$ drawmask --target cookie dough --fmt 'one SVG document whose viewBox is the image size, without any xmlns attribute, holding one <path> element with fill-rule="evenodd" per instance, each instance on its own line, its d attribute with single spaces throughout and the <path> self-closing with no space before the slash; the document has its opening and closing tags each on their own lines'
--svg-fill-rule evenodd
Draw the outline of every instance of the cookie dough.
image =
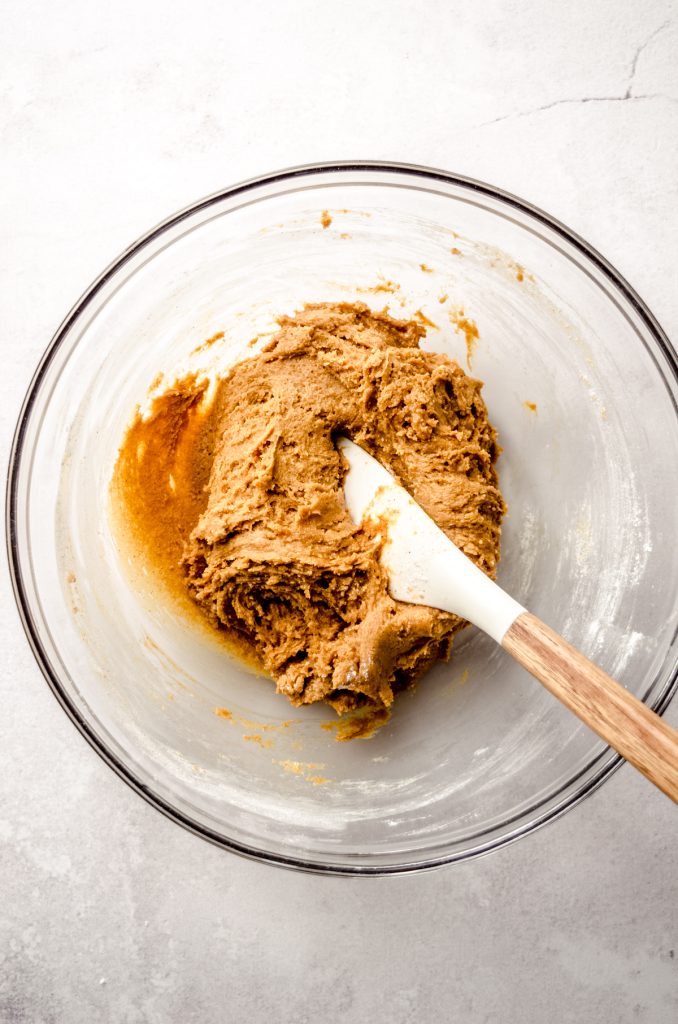
<svg viewBox="0 0 678 1024">
<path fill-rule="evenodd" d="M 388 708 L 396 692 L 417 680 L 437 660 L 449 656 L 453 637 L 466 623 L 454 615 L 393 601 L 379 561 L 380 540 L 374 526 L 356 527 L 346 510 L 342 487 L 346 467 L 333 442 L 343 433 L 375 455 L 461 549 L 492 577 L 499 557 L 501 519 L 505 510 L 494 465 L 499 450 L 478 383 L 446 356 L 420 350 L 425 328 L 415 321 L 399 321 L 360 304 L 317 304 L 279 322 L 281 328 L 261 353 L 235 366 L 219 386 L 210 411 L 208 435 L 193 430 L 203 479 L 211 463 L 203 506 L 186 542 L 180 564 L 191 596 L 216 626 L 251 646 L 281 692 L 297 705 L 327 700 L 339 713 L 363 707 Z"/>
</svg>

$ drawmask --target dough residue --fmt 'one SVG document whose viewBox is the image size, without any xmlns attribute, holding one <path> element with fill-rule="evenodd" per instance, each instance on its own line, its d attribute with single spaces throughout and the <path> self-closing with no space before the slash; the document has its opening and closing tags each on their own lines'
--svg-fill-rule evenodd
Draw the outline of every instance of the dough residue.
<svg viewBox="0 0 678 1024">
<path fill-rule="evenodd" d="M 210 393 L 195 377 L 174 384 L 167 396 L 156 399 L 149 415 L 134 420 L 121 449 L 113 485 L 137 542 L 177 588 L 188 594 L 215 628 L 250 651 L 294 706 L 325 700 L 341 713 L 361 709 L 387 712 L 397 692 L 418 680 L 436 660 L 449 657 L 453 636 L 466 624 L 457 616 L 392 600 L 380 561 L 381 537 L 374 525 L 355 526 L 343 498 L 344 462 L 334 443 L 342 433 L 370 451 L 414 497 L 451 539 L 491 577 L 499 557 L 501 521 L 505 509 L 496 478 L 497 441 L 481 396 L 481 386 L 447 356 L 421 351 L 425 328 L 416 321 L 395 320 L 362 304 L 308 305 L 294 317 L 279 319 L 280 329 L 260 353 L 235 365 Z"/>
</svg>

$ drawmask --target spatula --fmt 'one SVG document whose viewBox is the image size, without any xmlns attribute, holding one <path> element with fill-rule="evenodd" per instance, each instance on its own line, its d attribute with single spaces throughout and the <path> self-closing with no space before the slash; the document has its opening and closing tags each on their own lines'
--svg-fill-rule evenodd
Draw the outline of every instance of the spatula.
<svg viewBox="0 0 678 1024">
<path fill-rule="evenodd" d="M 350 440 L 341 436 L 336 444 L 350 467 L 344 482 L 345 500 L 353 522 L 359 523 L 366 519 L 384 523 L 386 536 L 381 558 L 390 580 L 390 592 L 395 600 L 434 607 L 461 616 L 486 632 L 580 719 L 674 801 L 678 804 L 678 734 L 649 708 L 487 577 L 445 534 L 379 462 Z"/>
</svg>

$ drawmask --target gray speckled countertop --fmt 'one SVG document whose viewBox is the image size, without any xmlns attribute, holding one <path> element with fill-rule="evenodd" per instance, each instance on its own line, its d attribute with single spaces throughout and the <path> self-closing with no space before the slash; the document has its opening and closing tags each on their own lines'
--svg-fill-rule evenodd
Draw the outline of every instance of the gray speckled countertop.
<svg viewBox="0 0 678 1024">
<path fill-rule="evenodd" d="M 133 239 L 172 211 L 231 182 L 291 164 L 344 157 L 385 158 L 440 166 L 495 183 L 545 208 L 597 246 L 637 288 L 675 342 L 678 336 L 676 168 L 678 164 L 678 7 L 665 0 L 548 4 L 535 0 L 490 0 L 482 5 L 351 0 L 324 5 L 308 0 L 98 4 L 72 0 L 54 6 L 30 0 L 6 10 L 2 43 L 0 133 L 5 164 L 0 203 L 3 237 L 0 405 L 3 457 L 33 368 L 63 314 L 92 278 Z M 398 1024 L 453 1020 L 470 1024 L 570 1022 L 673 1024 L 678 1018 L 678 812 L 626 765 L 585 803 L 539 833 L 484 859 L 417 876 L 381 880 L 328 878 L 292 873 L 233 857 L 189 835 L 147 806 L 101 762 L 67 720 L 43 681 L 23 637 L 3 564 L 0 657 L 3 696 L 0 720 L 0 1020 L 13 1024 L 204 1024 L 241 1020 L 295 1024 L 381 1021 Z M 678 725 L 676 703 L 666 717 Z"/>
</svg>

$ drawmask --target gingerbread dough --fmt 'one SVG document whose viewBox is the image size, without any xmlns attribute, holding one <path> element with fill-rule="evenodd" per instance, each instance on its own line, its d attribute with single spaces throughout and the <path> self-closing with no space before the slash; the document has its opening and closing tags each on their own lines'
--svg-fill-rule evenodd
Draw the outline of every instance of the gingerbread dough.
<svg viewBox="0 0 678 1024">
<path fill-rule="evenodd" d="M 341 712 L 363 707 L 388 708 L 396 692 L 417 680 L 436 660 L 449 656 L 453 636 L 466 624 L 456 616 L 392 600 L 379 561 L 379 539 L 374 527 L 355 527 L 347 511 L 341 487 L 346 469 L 333 441 L 343 433 L 375 455 L 460 548 L 492 577 L 499 557 L 500 527 L 505 508 L 493 467 L 499 450 L 478 383 L 448 357 L 420 350 L 424 328 L 416 322 L 395 320 L 362 304 L 316 304 L 280 322 L 280 329 L 262 353 L 237 365 L 220 384 L 209 421 L 209 444 L 195 428 L 192 440 L 202 462 L 210 461 L 209 478 L 200 516 L 191 524 L 181 563 L 189 593 L 216 626 L 247 642 L 281 691 L 296 705 L 325 700 Z"/>
</svg>

